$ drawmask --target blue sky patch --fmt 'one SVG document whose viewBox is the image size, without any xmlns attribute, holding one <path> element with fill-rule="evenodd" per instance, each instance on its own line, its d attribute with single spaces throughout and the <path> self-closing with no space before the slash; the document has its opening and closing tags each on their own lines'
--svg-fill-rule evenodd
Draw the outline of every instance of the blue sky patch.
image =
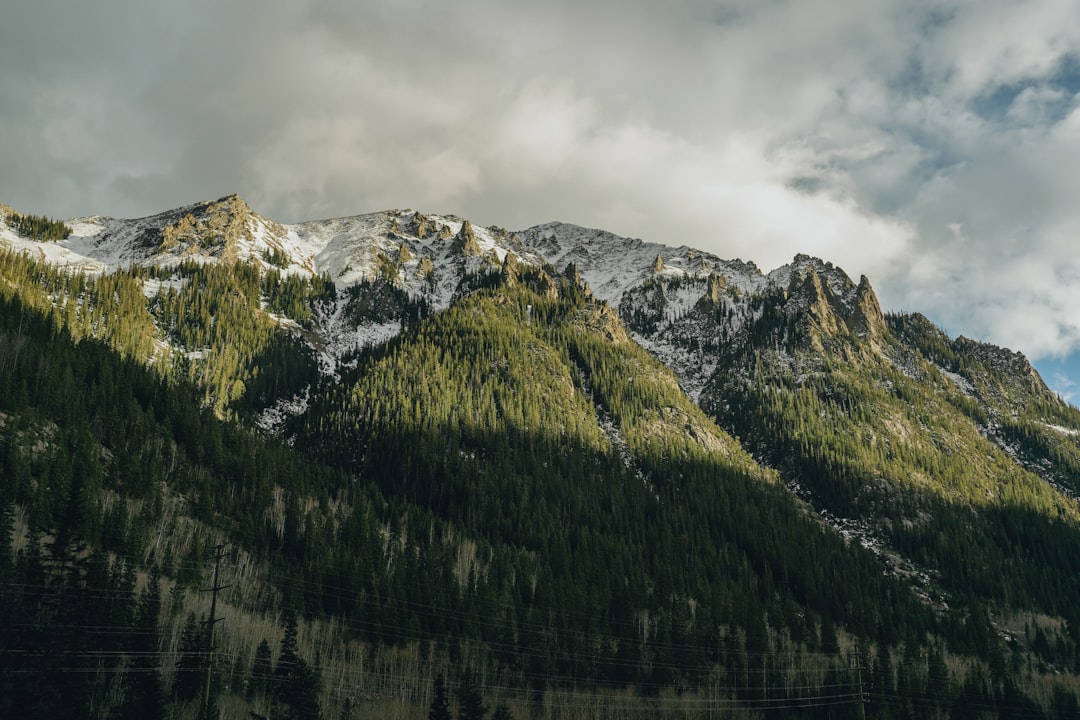
<svg viewBox="0 0 1080 720">
<path fill-rule="evenodd" d="M 1062 358 L 1047 358 L 1032 363 L 1048 386 L 1061 397 L 1074 406 L 1080 406 L 1080 352 L 1074 352 Z"/>
</svg>

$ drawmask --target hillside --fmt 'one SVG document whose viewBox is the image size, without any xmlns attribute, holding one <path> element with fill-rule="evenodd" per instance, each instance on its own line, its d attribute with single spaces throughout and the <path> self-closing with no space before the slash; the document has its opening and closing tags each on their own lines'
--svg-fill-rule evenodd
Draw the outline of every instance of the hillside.
<svg viewBox="0 0 1080 720">
<path fill-rule="evenodd" d="M 804 255 L 765 275 L 751 264 L 557 223 L 515 233 L 446 216 L 397 211 L 295 225 L 275 224 L 233 196 L 136 220 L 19 221 L 11 208 L 0 213 L 0 394 L 5 542 L 0 569 L 6 612 L 0 663 L 7 670 L 0 706 L 38 717 L 126 714 L 194 717 L 201 701 L 198 623 L 214 581 L 214 546 L 224 544 L 212 695 L 222 714 L 425 716 L 440 675 L 458 692 L 473 686 L 515 716 L 705 717 L 719 711 L 775 716 L 1067 716 L 1077 710 L 1080 412 L 1056 399 L 1022 356 L 965 338 L 951 339 L 920 315 L 882 313 L 868 278 L 854 282 L 837 266 Z"/>
</svg>

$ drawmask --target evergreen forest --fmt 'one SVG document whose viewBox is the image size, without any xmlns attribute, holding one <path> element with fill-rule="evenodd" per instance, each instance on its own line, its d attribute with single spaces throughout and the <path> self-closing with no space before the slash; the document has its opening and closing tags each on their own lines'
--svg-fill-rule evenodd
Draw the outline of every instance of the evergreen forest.
<svg viewBox="0 0 1080 720">
<path fill-rule="evenodd" d="M 796 295 L 755 298 L 761 309 L 741 316 L 721 296 L 667 320 L 644 303 L 623 314 L 595 298 L 573 269 L 496 264 L 464 277 L 453 304 L 441 311 L 397 288 L 390 270 L 343 290 L 328 275 L 287 273 L 288 258 L 266 251 L 265 263 L 185 261 L 93 274 L 64 270 L 4 249 L 0 267 L 0 716 L 34 718 L 549 718 L 1062 719 L 1080 716 L 1080 444 L 1080 412 L 1032 387 L 994 348 L 944 334 L 920 315 L 892 314 L 857 332 L 830 318 L 825 300 L 810 315 L 784 311 Z M 666 366 L 634 340 L 678 323 L 710 330 L 672 342 L 708 343 L 719 361 L 698 405 Z M 329 375 L 322 369 L 316 330 L 330 316 L 401 324 L 392 340 L 359 347 Z M 273 433 L 262 430 L 261 418 L 301 396 L 306 403 Z M 683 290 L 657 281 L 647 298 Z M 18 232 L 50 240 L 48 223 Z"/>
</svg>

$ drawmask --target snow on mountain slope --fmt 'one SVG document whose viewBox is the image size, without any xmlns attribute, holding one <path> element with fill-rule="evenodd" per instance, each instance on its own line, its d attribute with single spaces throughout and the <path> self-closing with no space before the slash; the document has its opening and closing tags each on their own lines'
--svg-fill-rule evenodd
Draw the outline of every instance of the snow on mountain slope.
<svg viewBox="0 0 1080 720">
<path fill-rule="evenodd" d="M 833 270 L 832 265 L 803 256 L 765 276 L 753 263 L 725 259 L 684 246 L 672 247 L 563 223 L 549 223 L 512 234 L 500 228 L 474 226 L 459 217 L 398 210 L 287 225 L 277 223 L 255 213 L 236 195 L 213 201 L 196 203 L 132 221 L 91 215 L 66 222 L 74 230 L 68 238 L 55 242 L 36 242 L 21 238 L 5 225 L 0 226 L 0 243 L 32 254 L 53 265 L 95 273 L 109 272 L 132 265 L 170 266 L 185 261 L 249 260 L 268 267 L 274 265 L 285 274 L 328 275 L 341 290 L 365 279 L 387 278 L 412 295 L 426 297 L 434 310 L 444 308 L 452 298 L 462 273 L 498 266 L 510 252 L 526 265 L 549 263 L 561 272 L 572 261 L 598 298 L 618 306 L 625 291 L 652 280 L 706 279 L 713 274 L 723 278 L 728 289 L 747 294 L 759 292 L 768 286 L 785 286 L 802 264 Z M 686 312 L 699 298 L 689 289 L 668 298 L 673 313 Z M 839 295 L 850 281 L 836 268 L 828 281 Z M 465 227 L 469 239 L 459 238 Z"/>
<path fill-rule="evenodd" d="M 754 264 L 720 259 L 714 255 L 684 246 L 676 247 L 617 236 L 608 232 L 562 223 L 548 223 L 517 233 L 526 247 L 544 258 L 560 271 L 569 263 L 574 263 L 597 297 L 617 306 L 626 290 L 657 276 L 667 279 L 686 278 L 707 278 L 712 272 L 725 277 L 732 286 L 744 292 L 753 292 L 761 287 L 764 277 Z M 657 258 L 661 259 L 661 267 L 657 270 Z"/>
<path fill-rule="evenodd" d="M 414 296 L 425 298 L 432 309 L 439 310 L 448 306 L 464 273 L 499 266 L 511 251 L 526 263 L 537 264 L 543 260 L 537 256 L 522 256 L 511 247 L 505 231 L 473 226 L 466 220 L 453 216 L 432 215 L 406 210 L 385 212 L 286 226 L 285 246 L 294 257 L 304 258 L 303 265 L 312 271 L 328 275 L 339 288 L 346 288 L 363 280 L 385 279 Z M 463 233 L 475 242 L 470 243 Z"/>
<path fill-rule="evenodd" d="M 36 242 L 18 237 L 8 227 L 0 238 L 9 248 L 29 251 L 54 265 L 95 274 L 113 271 L 134 265 L 172 266 L 186 260 L 208 262 L 220 259 L 249 260 L 274 247 L 281 226 L 251 212 L 244 201 L 234 195 L 216 201 L 197 203 L 138 219 L 118 219 L 101 216 L 90 216 L 66 221 L 72 232 L 67 238 L 53 242 Z"/>
<path fill-rule="evenodd" d="M 110 269 L 107 264 L 91 257 L 79 241 L 97 235 L 103 228 L 89 219 L 83 221 L 70 221 L 66 223 L 74 230 L 74 234 L 64 241 L 56 242 L 40 242 L 21 237 L 4 219 L 6 213 L 0 211 L 0 245 L 14 251 L 24 253 L 50 265 L 91 273 L 100 273 Z"/>
<path fill-rule="evenodd" d="M 726 259 L 685 246 L 675 247 L 619 237 L 606 232 L 551 222 L 519 233 L 525 246 L 546 257 L 559 271 L 572 262 L 598 298 L 615 305 L 635 340 L 675 371 L 686 393 L 697 402 L 717 367 L 717 348 L 738 339 L 765 311 L 765 305 L 783 304 L 785 313 L 796 316 L 816 306 L 817 318 L 831 328 L 859 314 L 860 288 L 838 266 L 806 255 L 797 255 L 791 263 L 764 274 L 752 263 Z M 868 283 L 864 289 L 868 313 L 877 307 Z M 768 294 L 768 304 L 760 301 Z M 881 323 L 878 317 L 869 324 Z"/>
<path fill-rule="evenodd" d="M 435 311 L 447 308 L 470 275 L 494 271 L 512 253 L 522 265 L 551 265 L 560 273 L 572 262 L 597 297 L 617 308 L 624 319 L 645 318 L 643 323 L 630 323 L 633 337 L 676 371 L 689 394 L 696 400 L 714 367 L 690 336 L 716 336 L 747 325 L 760 310 L 751 307 L 751 298 L 772 290 L 786 293 L 813 274 L 843 310 L 850 311 L 855 302 L 855 285 L 838 267 L 804 255 L 765 276 L 753 263 L 725 259 L 686 246 L 672 247 L 563 223 L 548 223 L 515 233 L 498 228 L 478 227 L 454 215 L 429 215 L 406 209 L 285 225 L 260 216 L 235 194 L 131 220 L 93 216 L 68 221 L 73 233 L 62 241 L 42 243 L 23 239 L 6 225 L 0 225 L 0 243 L 55 265 L 96 275 L 135 265 L 171 267 L 185 261 L 204 263 L 245 261 L 289 275 L 328 276 L 338 289 L 338 306 L 316 318 L 315 338 L 326 372 L 334 373 L 341 358 L 356 348 L 385 341 L 400 331 L 401 324 L 389 318 L 357 318 L 346 310 L 350 289 L 362 282 L 385 281 Z M 148 280 L 144 290 L 149 297 L 169 284 Z"/>
</svg>

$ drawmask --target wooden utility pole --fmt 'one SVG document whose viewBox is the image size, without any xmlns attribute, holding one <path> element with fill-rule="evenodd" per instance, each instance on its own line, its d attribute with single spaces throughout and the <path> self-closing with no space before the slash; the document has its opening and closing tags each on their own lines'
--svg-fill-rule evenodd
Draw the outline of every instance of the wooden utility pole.
<svg viewBox="0 0 1080 720">
<path fill-rule="evenodd" d="M 853 656 L 853 660 L 857 674 L 858 683 L 859 715 L 860 720 L 865 720 L 866 715 L 865 710 L 865 697 L 862 672 L 863 666 L 863 657 L 861 652 L 857 651 Z"/>
<path fill-rule="evenodd" d="M 215 566 L 213 582 L 213 587 L 201 590 L 211 593 L 211 606 L 208 624 L 207 638 L 205 683 L 202 716 L 208 717 L 210 705 L 215 626 L 218 621 L 216 617 L 216 602 L 218 592 L 228 587 L 218 585 L 220 562 L 224 555 L 225 545 L 217 545 L 212 547 L 214 554 Z"/>
</svg>

